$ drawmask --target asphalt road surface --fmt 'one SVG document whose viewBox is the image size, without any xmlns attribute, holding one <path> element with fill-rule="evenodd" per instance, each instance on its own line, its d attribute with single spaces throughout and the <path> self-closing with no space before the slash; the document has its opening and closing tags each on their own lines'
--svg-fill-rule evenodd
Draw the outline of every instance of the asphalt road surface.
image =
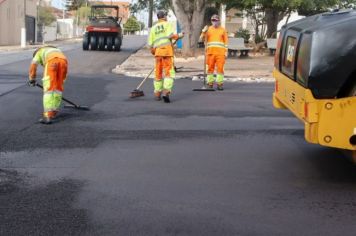
<svg viewBox="0 0 356 236">
<path fill-rule="evenodd" d="M 132 36 L 125 39 L 122 52 L 82 52 L 80 43 L 63 48 L 69 59 L 70 71 L 64 96 L 76 102 L 91 107 L 91 111 L 79 111 L 71 109 L 62 109 L 58 122 L 48 127 L 37 122 L 42 110 L 41 91 L 25 85 L 31 52 L 1 54 L 0 80 L 0 235 L 356 235 L 356 168 L 335 150 L 305 143 L 303 136 L 303 126 L 286 111 L 278 111 L 272 108 L 271 99 L 274 84 L 257 84 L 227 83 L 224 92 L 193 92 L 191 88 L 200 88 L 201 84 L 187 79 L 177 80 L 171 104 L 153 101 L 151 82 L 144 84 L 145 97 L 133 99 L 127 97 L 141 79 L 110 74 L 111 69 L 144 44 L 145 38 Z"/>
</svg>

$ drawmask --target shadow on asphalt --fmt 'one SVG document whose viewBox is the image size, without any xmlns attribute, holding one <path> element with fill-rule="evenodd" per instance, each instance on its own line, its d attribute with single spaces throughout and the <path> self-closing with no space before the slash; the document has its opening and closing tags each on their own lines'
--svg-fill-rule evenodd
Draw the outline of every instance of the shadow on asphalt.
<svg viewBox="0 0 356 236">
<path fill-rule="evenodd" d="M 309 160 L 315 170 L 316 173 L 318 173 L 321 179 L 327 182 L 340 183 L 349 183 L 356 184 L 356 165 L 352 163 L 350 159 L 341 152 L 335 149 L 327 148 L 323 148 L 314 151 L 310 156 L 314 156 Z"/>
</svg>

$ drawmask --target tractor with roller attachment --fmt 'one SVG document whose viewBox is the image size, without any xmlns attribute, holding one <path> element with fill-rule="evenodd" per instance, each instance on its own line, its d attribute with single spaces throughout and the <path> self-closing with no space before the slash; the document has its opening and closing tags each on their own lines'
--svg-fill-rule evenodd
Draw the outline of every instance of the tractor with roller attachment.
<svg viewBox="0 0 356 236">
<path fill-rule="evenodd" d="M 89 20 L 89 24 L 86 28 L 83 38 L 83 50 L 97 50 L 120 51 L 122 43 L 123 37 L 122 29 L 120 25 L 122 19 L 119 16 L 119 6 L 97 5 L 92 5 L 91 8 L 91 14 Z"/>
<path fill-rule="evenodd" d="M 309 142 L 343 150 L 351 156 L 356 164 L 356 39 L 356 31 L 352 30 L 356 23 L 356 10 L 336 10 L 335 11 L 308 17 L 285 25 L 281 30 L 278 41 L 275 60 L 275 67 L 273 75 L 276 80 L 273 98 L 273 106 L 279 109 L 288 109 L 304 123 L 305 139 Z"/>
</svg>

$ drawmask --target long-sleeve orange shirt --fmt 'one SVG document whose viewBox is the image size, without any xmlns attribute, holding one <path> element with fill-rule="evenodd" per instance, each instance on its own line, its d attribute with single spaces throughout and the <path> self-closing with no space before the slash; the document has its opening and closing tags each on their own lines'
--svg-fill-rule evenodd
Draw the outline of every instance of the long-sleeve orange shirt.
<svg viewBox="0 0 356 236">
<path fill-rule="evenodd" d="M 206 48 L 207 46 L 207 54 L 221 55 L 225 55 L 227 51 L 228 42 L 228 38 L 226 30 L 222 27 L 220 26 L 216 28 L 212 26 L 210 26 L 207 31 L 208 32 L 203 32 L 202 35 L 207 43 Z"/>
<path fill-rule="evenodd" d="M 29 78 L 32 79 L 36 78 L 37 69 L 37 65 L 39 64 L 43 66 L 45 66 L 47 62 L 53 58 L 59 58 L 66 59 L 65 55 L 57 48 L 52 47 L 48 46 L 44 46 L 38 50 L 34 56 L 30 66 L 29 73 Z"/>
</svg>

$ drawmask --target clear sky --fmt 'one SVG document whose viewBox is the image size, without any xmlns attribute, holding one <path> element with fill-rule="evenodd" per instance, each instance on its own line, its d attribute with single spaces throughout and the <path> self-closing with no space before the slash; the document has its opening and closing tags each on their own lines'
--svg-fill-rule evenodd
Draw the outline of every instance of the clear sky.
<svg viewBox="0 0 356 236">
<path fill-rule="evenodd" d="M 63 9 L 65 4 L 65 0 L 52 0 L 52 6 L 60 9 Z M 124 2 L 131 2 L 131 0 L 111 0 L 114 2 L 118 1 L 121 2 L 119 1 Z M 112 1 L 110 0 L 101 0 L 104 1 Z"/>
</svg>

